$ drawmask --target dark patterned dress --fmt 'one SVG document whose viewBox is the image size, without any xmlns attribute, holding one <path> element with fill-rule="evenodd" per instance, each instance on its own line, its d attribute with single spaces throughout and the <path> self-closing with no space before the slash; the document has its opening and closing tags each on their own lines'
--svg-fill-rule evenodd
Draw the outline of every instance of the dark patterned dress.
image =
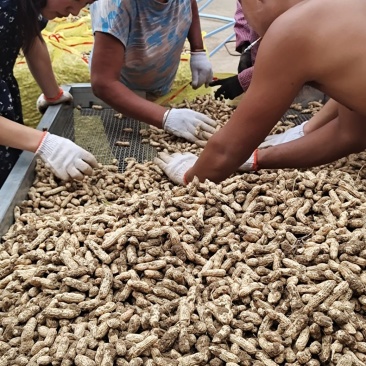
<svg viewBox="0 0 366 366">
<path fill-rule="evenodd" d="M 14 66 L 21 47 L 22 42 L 19 38 L 19 27 L 16 19 L 17 15 L 17 2 L 12 0 L 0 0 L 0 115 L 15 122 L 23 124 L 23 120 L 22 113 L 20 95 L 18 84 L 14 76 L 13 71 Z M 21 150 L 0 146 L 0 187 L 3 184 L 19 156 Z"/>
<path fill-rule="evenodd" d="M 17 123 L 24 124 L 23 120 L 20 93 L 18 85 L 13 73 L 14 66 L 22 45 L 22 40 L 20 35 L 18 19 L 18 8 L 17 1 L 11 0 L 0 0 L 0 115 Z M 0 187 L 2 186 L 7 177 L 17 160 L 22 151 L 17 149 L 0 146 Z M 47 22 L 41 21 L 41 26 L 43 29 Z"/>
</svg>

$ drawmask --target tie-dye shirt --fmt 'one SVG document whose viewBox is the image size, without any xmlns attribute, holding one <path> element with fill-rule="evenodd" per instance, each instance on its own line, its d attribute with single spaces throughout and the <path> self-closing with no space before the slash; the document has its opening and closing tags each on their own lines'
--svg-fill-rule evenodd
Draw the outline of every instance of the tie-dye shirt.
<svg viewBox="0 0 366 366">
<path fill-rule="evenodd" d="M 169 92 L 179 65 L 182 49 L 192 22 L 191 5 L 191 0 L 167 0 L 165 4 L 155 0 L 100 0 L 93 3 L 90 8 L 91 12 L 93 32 L 101 32 L 110 34 L 120 40 L 125 47 L 125 64 L 121 72 L 121 82 L 130 89 L 144 91 L 160 96 Z"/>
</svg>

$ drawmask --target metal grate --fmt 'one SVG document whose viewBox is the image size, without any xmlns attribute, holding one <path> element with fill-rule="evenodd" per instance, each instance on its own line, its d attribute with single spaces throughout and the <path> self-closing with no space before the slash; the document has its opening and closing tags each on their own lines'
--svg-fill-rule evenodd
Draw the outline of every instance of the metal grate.
<svg viewBox="0 0 366 366">
<path fill-rule="evenodd" d="M 287 111 L 281 119 L 281 121 L 283 121 L 287 120 L 287 116 L 290 115 L 295 115 L 298 117 L 290 120 L 292 122 L 297 125 L 299 125 L 308 120 L 312 117 L 312 114 L 308 114 L 302 113 L 298 111 L 291 109 Z"/>
<path fill-rule="evenodd" d="M 141 129 L 149 129 L 148 125 L 131 118 L 119 118 L 115 117 L 116 112 L 113 109 L 107 108 L 100 110 L 89 108 L 82 108 L 81 110 L 75 109 L 67 118 L 63 124 L 63 130 L 61 135 L 74 141 L 80 146 L 89 151 L 97 158 L 98 162 L 105 164 L 111 164 L 114 159 L 118 160 L 119 171 L 123 171 L 128 163 L 124 160 L 131 157 L 134 158 L 139 162 L 150 161 L 157 155 L 157 150 L 149 144 L 142 142 Z M 311 118 L 311 114 L 306 114 L 290 109 L 285 114 L 281 120 L 285 121 L 287 115 L 296 115 L 297 119 L 290 119 L 297 125 Z M 128 141 L 130 146 L 116 146 L 116 141 Z M 127 133 L 126 128 L 132 130 Z"/>
<path fill-rule="evenodd" d="M 63 136 L 73 140 L 80 146 L 94 154 L 98 161 L 103 164 L 109 164 L 116 158 L 119 163 L 119 170 L 124 171 L 126 164 L 125 159 L 130 157 L 134 158 L 139 162 L 151 160 L 157 155 L 156 149 L 150 145 L 142 142 L 141 129 L 149 129 L 148 125 L 131 118 L 119 118 L 115 117 L 116 112 L 113 109 L 107 108 L 100 110 L 89 108 L 82 108 L 81 110 L 75 109 L 68 121 L 65 121 L 64 127 Z M 122 141 L 129 142 L 129 146 L 115 146 L 116 141 Z M 131 132 L 127 132 L 126 129 L 131 129 Z"/>
</svg>

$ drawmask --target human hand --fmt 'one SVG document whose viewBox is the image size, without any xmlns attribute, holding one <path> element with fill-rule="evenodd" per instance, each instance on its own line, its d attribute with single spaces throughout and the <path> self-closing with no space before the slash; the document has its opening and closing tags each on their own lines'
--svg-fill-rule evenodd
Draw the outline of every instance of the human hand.
<svg viewBox="0 0 366 366">
<path fill-rule="evenodd" d="M 192 81 L 191 85 L 194 90 L 205 84 L 206 89 L 212 80 L 213 76 L 212 67 L 210 62 L 207 57 L 206 52 L 191 52 L 190 65 L 192 76 Z"/>
<path fill-rule="evenodd" d="M 43 114 L 46 110 L 49 105 L 56 105 L 62 103 L 71 103 L 73 99 L 72 95 L 68 92 L 64 91 L 60 88 L 59 93 L 56 97 L 52 98 L 48 98 L 42 93 L 37 100 L 36 105 L 39 112 Z"/>
<path fill-rule="evenodd" d="M 211 86 L 215 86 L 220 85 L 220 88 L 217 89 L 214 94 L 216 99 L 218 99 L 222 96 L 226 99 L 233 99 L 240 95 L 244 92 L 238 78 L 238 74 L 234 76 L 223 79 L 220 79 L 212 81 L 209 85 Z"/>
<path fill-rule="evenodd" d="M 197 156 L 189 152 L 168 154 L 164 152 L 160 152 L 157 157 L 154 158 L 154 163 L 160 167 L 168 177 L 172 181 L 177 184 L 186 185 L 184 176 L 187 171 L 195 164 L 198 158 Z"/>
<path fill-rule="evenodd" d="M 180 109 L 173 108 L 173 109 L 167 111 L 163 123 L 163 129 L 168 132 L 178 137 L 181 137 L 202 147 L 208 139 L 215 133 L 215 129 L 218 124 L 218 122 L 211 119 L 203 114 L 186 108 Z"/>
<path fill-rule="evenodd" d="M 92 167 L 96 168 L 98 164 L 95 158 L 92 154 L 80 147 L 70 140 L 50 133 L 46 132 L 36 152 L 41 158 L 50 168 L 56 176 L 65 181 L 71 179 L 80 180 L 84 179 L 84 175 L 92 175 L 93 171 Z"/>
<path fill-rule="evenodd" d="M 280 134 L 270 135 L 265 138 L 265 141 L 260 144 L 258 148 L 260 149 L 278 145 L 281 144 L 292 141 L 304 136 L 304 128 L 305 124 L 309 121 L 306 121 L 301 124 L 289 129 L 283 133 Z"/>
</svg>

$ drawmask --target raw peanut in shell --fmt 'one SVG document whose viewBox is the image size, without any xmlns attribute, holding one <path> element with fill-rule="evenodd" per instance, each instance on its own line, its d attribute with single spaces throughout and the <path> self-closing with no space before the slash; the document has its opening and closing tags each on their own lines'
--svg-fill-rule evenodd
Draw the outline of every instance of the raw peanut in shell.
<svg viewBox="0 0 366 366">
<path fill-rule="evenodd" d="M 214 365 L 273 366 L 280 364 L 319 366 L 323 364 L 365 364 L 365 281 L 366 253 L 364 219 L 366 190 L 364 164 L 366 154 L 362 152 L 321 167 L 308 170 L 263 170 L 258 172 L 235 174 L 219 184 L 194 180 L 187 186 L 175 186 L 151 160 L 143 163 L 127 157 L 125 170 L 119 173 L 117 161 L 99 166 L 81 182 L 60 182 L 39 160 L 35 168 L 36 177 L 27 198 L 14 209 L 14 223 L 2 239 L 0 254 L 0 364 L 26 366 L 53 364 L 62 366 L 73 365 Z M 186 151 L 199 155 L 202 148 L 152 127 L 139 131 L 145 142 L 169 153 Z M 193 108 L 219 121 L 218 129 L 225 125 L 235 108 L 208 95 L 182 104 L 183 108 Z M 270 132 L 277 133 L 294 126 L 295 119 L 288 117 Z M 308 104 L 312 114 L 319 110 L 319 102 Z M 299 105 L 290 114 L 301 110 Z"/>
</svg>

